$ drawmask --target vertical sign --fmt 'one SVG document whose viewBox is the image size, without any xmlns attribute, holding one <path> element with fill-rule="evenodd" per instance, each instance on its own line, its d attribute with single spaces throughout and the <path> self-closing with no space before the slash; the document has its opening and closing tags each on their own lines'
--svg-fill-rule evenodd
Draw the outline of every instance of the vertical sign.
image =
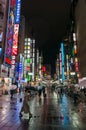
<svg viewBox="0 0 86 130">
<path fill-rule="evenodd" d="M 11 58 L 12 51 L 13 41 L 14 27 L 14 22 L 15 14 L 16 4 L 16 0 L 9 0 L 9 4 L 8 15 L 7 30 L 6 36 L 5 47 L 6 45 L 5 49 L 5 52 L 4 63 L 8 65 L 9 66 L 11 66 L 11 62 L 12 56 Z"/>
<path fill-rule="evenodd" d="M 62 74 L 62 59 L 61 52 L 60 50 L 59 57 L 59 63 L 60 67 L 59 65 L 60 69 L 60 77 Z"/>
<path fill-rule="evenodd" d="M 17 55 L 18 51 L 18 36 L 19 30 L 20 16 L 20 10 L 21 4 L 21 0 L 16 0 L 16 5 L 15 16 L 15 20 L 13 21 L 15 21 L 14 25 L 14 29 L 13 40 L 12 53 L 12 57 L 11 68 L 14 69 L 15 67 L 15 59 L 12 58 Z"/>
<path fill-rule="evenodd" d="M 61 43 L 61 47 L 62 55 L 62 80 L 66 79 L 65 78 L 64 73 L 64 45 L 65 44 Z"/>
</svg>

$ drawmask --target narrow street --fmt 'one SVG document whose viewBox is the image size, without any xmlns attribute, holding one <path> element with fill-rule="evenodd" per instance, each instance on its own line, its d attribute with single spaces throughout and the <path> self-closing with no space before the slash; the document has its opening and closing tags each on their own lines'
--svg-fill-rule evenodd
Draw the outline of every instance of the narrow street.
<svg viewBox="0 0 86 130">
<path fill-rule="evenodd" d="M 25 121 L 20 119 L 19 114 L 22 104 L 19 99 L 20 99 L 21 95 L 17 94 L 15 94 L 14 99 L 11 100 L 9 95 L 4 95 L 1 97 L 0 98 L 0 130 L 86 130 L 86 105 L 85 103 L 81 103 L 76 105 L 75 106 L 71 98 L 68 97 L 64 94 L 61 99 L 58 99 L 56 93 L 54 92 L 49 92 L 48 94 L 47 92 L 47 97 L 45 98 L 42 96 L 41 100 L 39 102 L 39 98 L 37 95 L 31 99 L 30 104 L 31 111 L 33 115 L 33 116 L 29 121 Z"/>
</svg>

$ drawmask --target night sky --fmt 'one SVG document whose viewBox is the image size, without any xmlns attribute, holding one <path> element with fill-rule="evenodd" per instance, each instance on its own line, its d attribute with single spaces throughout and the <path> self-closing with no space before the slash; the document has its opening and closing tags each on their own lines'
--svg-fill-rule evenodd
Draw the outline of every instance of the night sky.
<svg viewBox="0 0 86 130">
<path fill-rule="evenodd" d="M 52 66 L 52 71 L 54 74 L 55 70 L 55 61 L 57 56 L 58 50 L 60 43 L 62 40 L 65 35 L 66 37 L 67 31 L 67 27 L 70 23 L 70 12 L 71 0 L 52 0 L 54 1 L 46 0 L 41 1 L 39 0 L 22 0 L 22 3 L 21 12 L 25 17 L 28 22 L 29 26 L 29 33 L 34 37 L 36 41 L 36 45 L 43 53 L 44 60 L 44 64 L 51 64 Z"/>
</svg>

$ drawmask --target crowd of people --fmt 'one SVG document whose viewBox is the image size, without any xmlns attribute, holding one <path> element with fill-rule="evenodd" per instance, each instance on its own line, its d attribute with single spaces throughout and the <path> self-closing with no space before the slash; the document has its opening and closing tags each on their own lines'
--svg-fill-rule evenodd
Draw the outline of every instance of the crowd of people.
<svg viewBox="0 0 86 130">
<path fill-rule="evenodd" d="M 24 92 L 23 90 L 24 95 L 24 99 L 20 99 L 22 103 L 22 105 L 21 110 L 19 115 L 21 119 L 29 119 L 33 116 L 32 115 L 30 108 L 30 100 L 32 95 L 32 91 L 34 91 L 35 94 L 33 95 L 37 94 L 35 95 L 38 95 L 39 99 L 40 102 L 41 100 L 42 94 L 45 99 L 47 95 L 46 91 L 46 87 L 47 89 L 48 93 L 51 89 L 51 93 L 52 91 L 56 92 L 58 101 L 61 101 L 62 98 L 64 93 L 68 95 L 69 94 L 71 93 L 74 101 L 74 103 L 78 103 L 77 102 L 80 96 L 78 95 L 80 94 L 75 91 L 71 92 L 73 91 L 68 91 L 68 92 L 66 91 L 71 89 L 69 89 L 65 90 L 62 86 L 58 87 L 60 86 L 53 86 L 49 87 L 49 91 L 48 90 L 48 85 L 47 87 L 43 86 L 44 85 L 40 83 L 35 87 L 34 87 L 28 82 L 24 88 Z M 11 100 L 13 97 L 13 92 L 12 89 L 10 95 L 11 93 Z M 86 89 L 84 90 L 83 88 L 83 92 L 86 97 Z M 20 90 L 19 92 L 21 92 Z"/>
</svg>

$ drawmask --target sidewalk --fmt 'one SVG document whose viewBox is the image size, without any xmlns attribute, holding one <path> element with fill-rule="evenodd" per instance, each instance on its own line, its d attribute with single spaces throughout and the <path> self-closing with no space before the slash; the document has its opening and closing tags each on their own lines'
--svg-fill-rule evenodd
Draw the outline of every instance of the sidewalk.
<svg viewBox="0 0 86 130">
<path fill-rule="evenodd" d="M 21 97 L 17 94 L 15 94 L 13 99 L 11 101 L 10 96 L 11 95 L 2 95 L 0 98 L 0 130 L 16 130 L 19 126 L 21 123 L 19 119 L 19 113 L 22 103 L 21 104 L 19 100 L 20 98 L 18 97 Z M 15 126 L 17 128 L 12 128 Z"/>
<path fill-rule="evenodd" d="M 31 99 L 30 104 L 31 111 L 33 115 L 29 122 L 20 120 L 19 115 L 20 110 L 22 105 L 22 102 L 20 102 L 20 95 L 16 93 L 13 100 L 10 100 L 10 96 L 9 95 L 5 95 L 1 97 L 0 98 L 0 130 L 86 130 L 86 104 L 81 104 L 74 106 L 74 105 L 71 99 L 70 99 L 65 95 L 64 94 L 61 100 L 58 100 L 57 95 L 54 93 L 47 93 L 47 97 L 45 98 L 41 97 L 41 98 L 40 102 L 39 99 L 37 95 L 33 98 Z"/>
</svg>

